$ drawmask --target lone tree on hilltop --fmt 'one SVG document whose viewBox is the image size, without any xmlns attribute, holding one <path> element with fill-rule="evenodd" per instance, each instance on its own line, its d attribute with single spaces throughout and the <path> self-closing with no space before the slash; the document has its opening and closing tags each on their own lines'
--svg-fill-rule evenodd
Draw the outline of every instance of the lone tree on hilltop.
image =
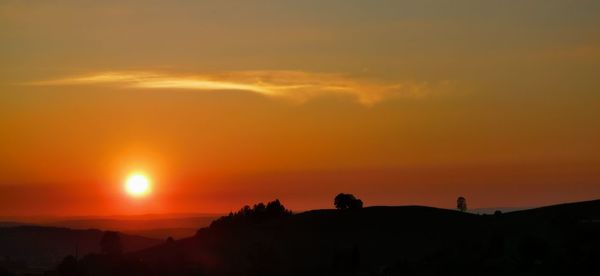
<svg viewBox="0 0 600 276">
<path fill-rule="evenodd" d="M 341 210 L 350 209 L 360 209 L 364 206 L 362 200 L 358 199 L 353 195 L 352 194 L 348 194 L 340 193 L 334 199 L 334 204 L 336 208 Z"/>
<path fill-rule="evenodd" d="M 461 196 L 457 198 L 457 209 L 461 211 L 462 212 L 466 212 L 467 210 L 467 203 L 465 198 Z"/>
</svg>

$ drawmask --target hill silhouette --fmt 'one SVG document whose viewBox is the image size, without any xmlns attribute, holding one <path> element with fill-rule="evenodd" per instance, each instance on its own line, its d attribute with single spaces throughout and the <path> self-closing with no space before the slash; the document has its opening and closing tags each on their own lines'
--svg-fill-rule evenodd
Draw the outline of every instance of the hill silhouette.
<svg viewBox="0 0 600 276">
<path fill-rule="evenodd" d="M 77 255 L 82 256 L 96 252 L 100 252 L 100 247 L 99 243 L 104 232 L 96 229 L 80 230 L 74 230 L 66 228 L 35 226 L 18 226 L 14 227 L 6 227 L 0 228 L 0 267 L 11 268 L 12 271 L 23 272 L 39 272 L 51 269 L 67 255 Z M 127 235 L 121 235 L 124 250 L 128 252 L 138 250 L 159 244 L 162 241 L 139 236 Z"/>
<path fill-rule="evenodd" d="M 600 200 L 595 200 L 492 215 L 479 215 L 451 210 L 420 206 L 377 206 L 351 210 L 314 210 L 292 215 L 284 208 L 265 218 L 262 207 L 244 207 L 240 211 L 221 218 L 210 226 L 200 229 L 195 236 L 178 240 L 169 239 L 155 246 L 117 256 L 91 254 L 79 259 L 65 259 L 61 265 L 48 275 L 597 275 L 600 256 Z"/>
<path fill-rule="evenodd" d="M 243 220 L 245 223 L 218 224 L 199 230 L 196 236 L 163 244 L 126 255 L 117 262 L 106 262 L 100 266 L 97 258 L 82 259 L 79 265 L 84 268 L 92 262 L 91 271 L 98 271 L 98 267 L 110 267 L 111 273 L 126 271 L 130 275 L 142 274 L 165 275 L 427 275 L 584 275 L 598 273 L 597 264 L 600 258 L 600 200 L 552 206 L 504 214 L 478 215 L 450 210 L 419 206 L 371 207 L 354 210 L 315 210 L 261 221 Z"/>
<path fill-rule="evenodd" d="M 272 221 L 229 228 L 208 228 L 200 230 L 195 237 L 178 241 L 174 244 L 165 244 L 132 254 L 133 258 L 148 260 L 151 263 L 160 263 L 172 256 L 180 255 L 183 259 L 192 263 L 199 263 L 204 272 L 210 275 L 230 274 L 239 275 L 348 275 L 352 260 L 353 251 L 358 251 L 360 271 L 392 264 L 400 258 L 420 260 L 435 250 L 452 248 L 451 244 L 477 234 L 482 226 L 477 215 L 436 208 L 415 206 L 401 207 L 370 207 L 357 210 L 315 210 Z"/>
</svg>

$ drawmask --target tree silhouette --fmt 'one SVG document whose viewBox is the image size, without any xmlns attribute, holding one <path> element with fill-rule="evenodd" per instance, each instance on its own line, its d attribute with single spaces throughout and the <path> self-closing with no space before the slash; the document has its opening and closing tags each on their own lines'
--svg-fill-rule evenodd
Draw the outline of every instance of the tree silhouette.
<svg viewBox="0 0 600 276">
<path fill-rule="evenodd" d="M 286 209 L 284 205 L 277 199 L 266 204 L 262 203 L 253 204 L 253 207 L 246 205 L 236 212 L 230 212 L 228 216 L 224 216 L 217 219 L 212 222 L 210 227 L 220 227 L 225 225 L 259 223 L 268 220 L 276 219 L 292 215 L 291 211 Z"/>
<path fill-rule="evenodd" d="M 267 216 L 271 217 L 280 215 L 281 214 L 286 214 L 287 212 L 287 210 L 285 208 L 278 199 L 275 200 L 267 203 L 266 208 L 266 210 Z"/>
<path fill-rule="evenodd" d="M 334 204 L 336 208 L 341 210 L 350 209 L 359 209 L 363 207 L 363 203 L 362 200 L 358 199 L 353 195 L 352 194 L 348 194 L 340 193 L 334 199 Z"/>
<path fill-rule="evenodd" d="M 461 212 L 465 212 L 467 209 L 467 203 L 465 198 L 461 196 L 457 198 L 457 209 L 461 211 Z"/>
<path fill-rule="evenodd" d="M 266 207 L 264 203 L 260 202 L 260 203 L 254 205 L 253 208 L 253 209 L 255 213 L 260 213 L 258 214 L 266 212 Z"/>
<path fill-rule="evenodd" d="M 123 251 L 121 240 L 119 233 L 114 231 L 105 231 L 104 235 L 103 235 L 101 240 L 100 243 L 102 253 L 113 256 L 116 255 L 120 255 Z"/>
</svg>

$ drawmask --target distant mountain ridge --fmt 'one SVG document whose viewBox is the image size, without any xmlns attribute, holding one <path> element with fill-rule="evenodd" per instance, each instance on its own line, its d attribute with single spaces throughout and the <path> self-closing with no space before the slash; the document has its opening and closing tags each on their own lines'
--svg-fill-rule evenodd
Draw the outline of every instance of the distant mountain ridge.
<svg viewBox="0 0 600 276">
<path fill-rule="evenodd" d="M 18 222 L 16 221 L 0 221 L 0 228 L 5 227 L 12 227 L 28 225 L 34 225 L 34 224 Z"/>
<path fill-rule="evenodd" d="M 106 217 L 97 217 L 93 216 L 87 217 L 59 218 L 61 217 L 33 218 L 25 218 L 23 222 L 14 219 L 10 221 L 0 221 L 0 227 L 8 227 L 24 225 L 32 225 L 76 229 L 95 229 L 116 231 L 158 239 L 165 239 L 168 237 L 172 237 L 176 239 L 192 236 L 199 228 L 207 226 L 220 215 L 210 214 L 160 214 L 158 215 L 150 214 L 148 215 L 114 216 Z"/>
<path fill-rule="evenodd" d="M 129 233 L 141 235 L 153 238 L 164 239 L 170 236 L 177 239 L 193 235 L 198 228 L 207 226 L 219 216 L 214 215 L 208 216 L 175 217 L 174 218 L 166 217 L 144 217 L 103 218 L 73 219 L 56 221 L 44 224 L 48 226 L 65 227 L 75 229 L 86 229 L 91 228 L 118 231 L 125 233 Z"/>
</svg>

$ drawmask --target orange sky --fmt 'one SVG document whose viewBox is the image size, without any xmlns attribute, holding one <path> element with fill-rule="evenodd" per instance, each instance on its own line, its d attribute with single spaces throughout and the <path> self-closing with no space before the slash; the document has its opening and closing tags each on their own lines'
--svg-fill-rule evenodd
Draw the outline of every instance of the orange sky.
<svg viewBox="0 0 600 276">
<path fill-rule="evenodd" d="M 211 1 L 199 3 L 187 1 L 47 2 L 2 1 L 0 11 L 0 217 L 38 215 L 105 215 L 155 213 L 226 212 L 251 203 L 279 198 L 292 209 L 329 208 L 336 192 L 354 193 L 368 205 L 418 204 L 452 208 L 458 195 L 466 196 L 470 207 L 527 206 L 600 198 L 600 57 L 599 4 L 591 1 L 528 1 L 524 3 L 454 1 L 450 3 L 427 2 L 301 1 L 265 1 L 258 4 Z M 154 183 L 151 195 L 142 199 L 132 199 L 123 192 L 123 183 L 129 172 L 144 170 Z"/>
</svg>

